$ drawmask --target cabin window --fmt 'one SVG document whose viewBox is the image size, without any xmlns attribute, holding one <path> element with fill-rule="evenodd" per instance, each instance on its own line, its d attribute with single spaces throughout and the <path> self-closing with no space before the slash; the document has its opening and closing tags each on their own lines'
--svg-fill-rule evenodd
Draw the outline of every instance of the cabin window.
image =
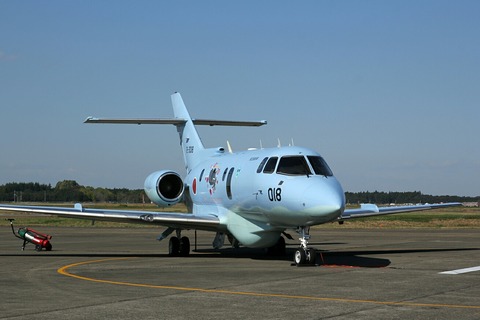
<svg viewBox="0 0 480 320">
<path fill-rule="evenodd" d="M 269 173 L 269 174 L 274 172 L 277 163 L 278 157 L 271 157 L 267 162 L 264 168 L 263 173 Z"/>
<path fill-rule="evenodd" d="M 304 156 L 285 156 L 280 159 L 277 171 L 278 174 L 293 175 L 310 175 L 312 174 L 306 160 Z"/>
<path fill-rule="evenodd" d="M 258 173 L 262 172 L 264 166 L 268 159 L 268 157 L 265 157 L 261 162 L 257 170 L 257 174 Z"/>
<path fill-rule="evenodd" d="M 222 181 L 224 181 L 227 173 L 228 171 L 228 166 L 224 171 L 222 178 Z"/>
<path fill-rule="evenodd" d="M 333 173 L 326 162 L 322 157 L 318 156 L 309 156 L 307 157 L 315 173 L 315 174 L 319 175 L 328 176 L 333 176 Z"/>
<path fill-rule="evenodd" d="M 201 183 L 205 170 L 204 168 L 201 172 L 199 179 L 199 180 Z"/>
<path fill-rule="evenodd" d="M 229 199 L 232 199 L 232 194 L 231 185 L 232 177 L 234 172 L 234 168 L 232 167 L 229 171 L 228 173 L 226 185 L 226 189 L 227 195 Z"/>
</svg>

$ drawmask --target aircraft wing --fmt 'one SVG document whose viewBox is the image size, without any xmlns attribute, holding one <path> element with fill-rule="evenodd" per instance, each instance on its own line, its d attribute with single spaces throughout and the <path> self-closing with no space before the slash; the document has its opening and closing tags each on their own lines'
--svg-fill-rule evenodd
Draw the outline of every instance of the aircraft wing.
<svg viewBox="0 0 480 320">
<path fill-rule="evenodd" d="M 208 230 L 215 230 L 220 223 L 218 218 L 214 215 L 197 216 L 190 213 L 177 213 L 144 211 L 122 210 L 113 210 L 86 208 L 77 203 L 72 207 L 55 207 L 33 206 L 21 206 L 0 204 L 0 210 L 54 215 L 62 217 L 119 222 L 136 223 L 151 223 L 174 228 Z"/>
<path fill-rule="evenodd" d="M 345 220 L 357 218 L 361 218 L 374 216 L 385 215 L 418 211 L 435 209 L 440 208 L 456 206 L 460 206 L 462 203 L 454 202 L 455 203 L 431 204 L 416 205 L 404 206 L 395 206 L 379 207 L 374 204 L 361 204 L 361 208 L 350 209 L 346 209 L 343 213 L 339 218 L 339 220 Z"/>
</svg>

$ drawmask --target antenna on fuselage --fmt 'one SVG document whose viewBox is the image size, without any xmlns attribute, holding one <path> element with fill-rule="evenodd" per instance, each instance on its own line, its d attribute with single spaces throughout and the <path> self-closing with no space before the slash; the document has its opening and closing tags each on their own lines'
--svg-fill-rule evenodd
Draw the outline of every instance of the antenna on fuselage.
<svg viewBox="0 0 480 320">
<path fill-rule="evenodd" d="M 289 146 L 292 146 L 290 147 L 295 146 L 294 143 L 293 137 L 292 139 L 291 137 L 291 142 Z"/>
<path fill-rule="evenodd" d="M 277 138 L 278 142 L 277 147 L 280 148 L 281 147 L 281 143 L 279 138 Z"/>
<path fill-rule="evenodd" d="M 228 151 L 230 154 L 233 153 L 233 150 L 228 140 L 227 141 L 227 147 Z"/>
</svg>

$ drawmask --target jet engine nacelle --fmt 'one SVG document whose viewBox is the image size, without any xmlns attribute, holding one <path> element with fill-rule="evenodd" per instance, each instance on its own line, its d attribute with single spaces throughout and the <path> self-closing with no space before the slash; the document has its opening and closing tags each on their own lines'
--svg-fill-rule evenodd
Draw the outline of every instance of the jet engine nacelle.
<svg viewBox="0 0 480 320">
<path fill-rule="evenodd" d="M 151 174 L 147 177 L 144 184 L 144 188 L 145 192 L 151 201 L 159 206 L 168 206 L 173 205 L 181 201 L 183 195 L 184 189 L 184 184 L 182 179 L 179 174 L 173 171 L 165 170 L 161 171 L 158 171 Z"/>
</svg>

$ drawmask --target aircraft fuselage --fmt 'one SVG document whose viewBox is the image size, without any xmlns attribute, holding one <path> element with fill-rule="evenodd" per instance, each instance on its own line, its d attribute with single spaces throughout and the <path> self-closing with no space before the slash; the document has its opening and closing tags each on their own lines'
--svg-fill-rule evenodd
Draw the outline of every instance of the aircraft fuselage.
<svg viewBox="0 0 480 320">
<path fill-rule="evenodd" d="M 193 213 L 200 214 L 204 211 L 212 215 L 212 208 L 216 208 L 223 227 L 243 244 L 252 247 L 264 247 L 275 244 L 283 230 L 300 226 L 309 226 L 336 220 L 342 213 L 345 207 L 345 201 L 343 189 L 319 154 L 309 148 L 291 147 L 250 150 L 237 153 L 228 153 L 221 149 L 205 149 L 204 152 L 212 152 L 211 156 L 207 157 L 190 171 L 185 179 L 189 195 L 193 201 Z"/>
</svg>

